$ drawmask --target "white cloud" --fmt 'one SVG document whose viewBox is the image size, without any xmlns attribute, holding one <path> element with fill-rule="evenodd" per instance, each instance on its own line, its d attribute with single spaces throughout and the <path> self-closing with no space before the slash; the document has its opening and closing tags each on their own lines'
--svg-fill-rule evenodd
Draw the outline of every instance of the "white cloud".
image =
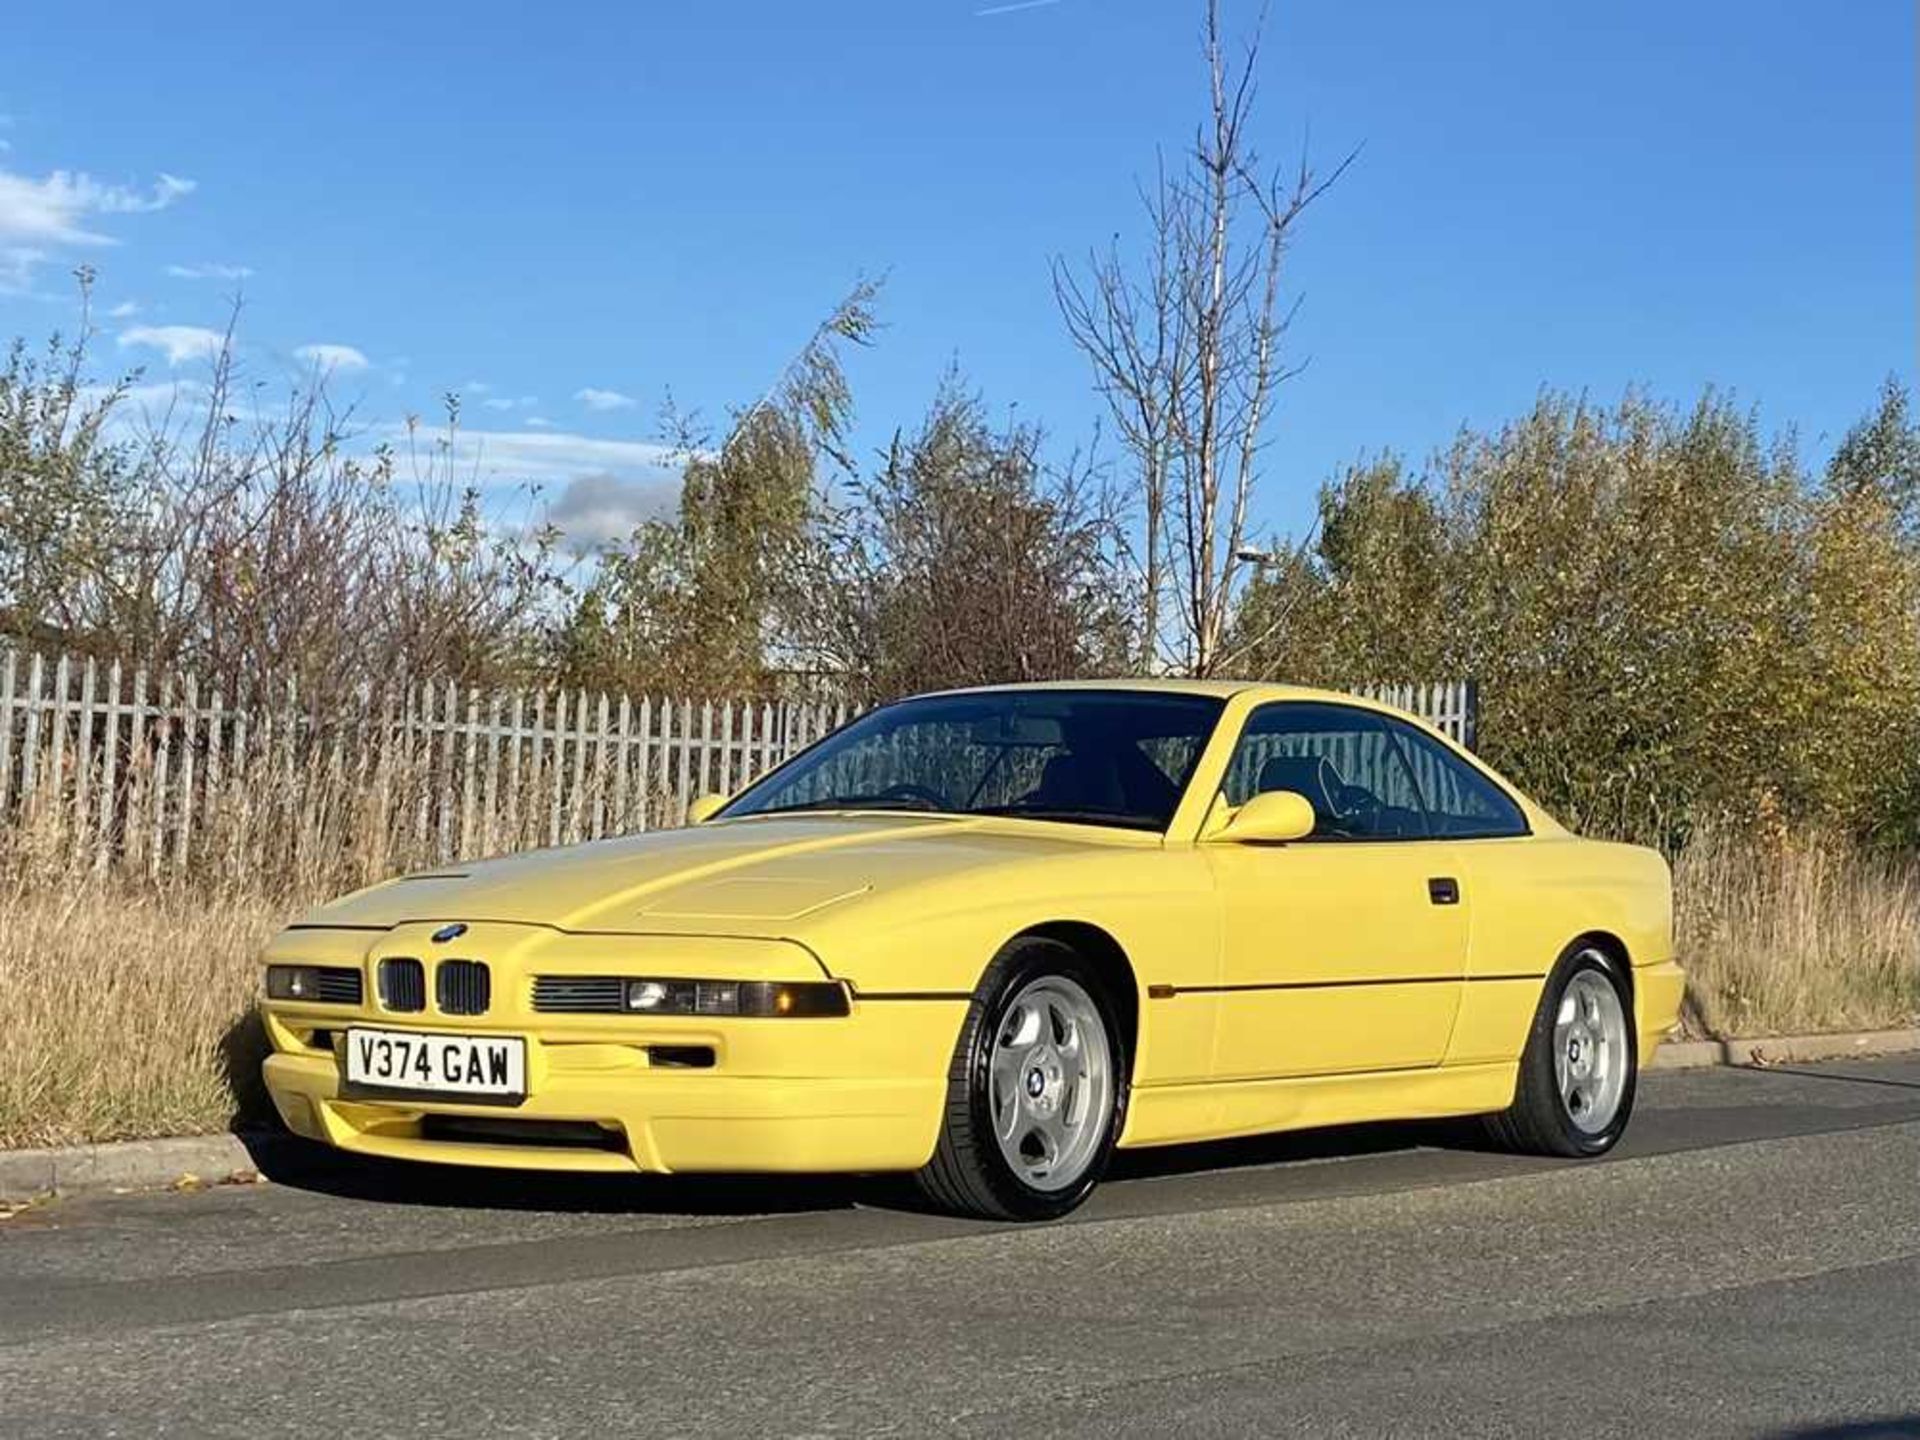
<svg viewBox="0 0 1920 1440">
<path fill-rule="evenodd" d="M 562 484 L 587 474 L 604 474 L 627 480 L 671 478 L 676 487 L 687 456 L 682 449 L 655 441 L 604 439 L 544 428 L 524 430 L 462 430 L 454 431 L 450 457 L 456 471 L 484 482 Z M 412 432 L 403 423 L 383 427 L 378 435 L 403 448 L 409 443 L 424 452 L 437 438 L 434 425 L 423 423 Z"/>
<path fill-rule="evenodd" d="M 590 549 L 628 538 L 643 521 L 672 513 L 680 488 L 677 475 L 629 479 L 610 474 L 586 474 L 569 481 L 549 511 L 549 519 L 579 548 Z"/>
<path fill-rule="evenodd" d="M 215 263 L 205 263 L 193 265 L 169 264 L 164 271 L 170 277 L 191 280 L 215 279 L 220 280 L 238 280 L 248 278 L 256 272 L 249 266 Z"/>
<path fill-rule="evenodd" d="M 171 414 L 181 413 L 192 414 L 204 411 L 209 401 L 210 388 L 205 382 L 188 379 L 164 381 L 132 386 L 123 391 L 121 403 L 149 421 L 158 421 Z"/>
<path fill-rule="evenodd" d="M 297 347 L 292 353 L 299 359 L 322 370 L 338 372 L 362 370 L 369 367 L 370 362 L 363 352 L 349 345 L 329 343 L 312 343 Z"/>
<path fill-rule="evenodd" d="M 118 398 L 108 416 L 107 427 L 116 439 L 137 439 L 159 432 L 171 432 L 205 422 L 211 398 L 211 387 L 205 381 L 181 378 L 131 385 L 118 390 Z M 82 387 L 82 402 L 91 405 L 102 403 L 115 393 L 114 387 L 97 385 Z"/>
<path fill-rule="evenodd" d="M 83 173 L 57 170 L 40 179 L 0 169 L 0 283 L 25 288 L 32 269 L 61 248 L 108 246 L 118 242 L 93 226 L 98 217 L 152 212 L 164 209 L 194 189 L 194 183 L 163 172 L 148 190 L 103 183 Z"/>
<path fill-rule="evenodd" d="M 0 171 L 0 241 L 68 245 L 114 244 L 110 237 L 85 228 L 90 216 L 143 213 L 162 210 L 193 189 L 193 182 L 163 174 L 149 192 L 102 183 L 83 173 L 56 171 L 39 180 L 7 171 Z"/>
<path fill-rule="evenodd" d="M 497 411 L 508 412 L 518 409 L 529 409 L 538 403 L 538 396 L 524 395 L 519 397 L 493 396 L 483 399 L 481 403 L 486 408 Z"/>
<path fill-rule="evenodd" d="M 128 318 L 138 313 L 140 309 L 139 303 L 128 300 L 120 302 L 108 309 L 105 313 L 108 318 L 117 319 Z"/>
<path fill-rule="evenodd" d="M 165 209 L 177 200 L 193 192 L 198 187 L 195 181 L 160 172 L 154 187 L 146 194 L 126 187 L 108 186 L 99 188 L 100 207 L 104 213 L 144 213 Z"/>
<path fill-rule="evenodd" d="M 555 428 L 555 423 L 543 416 L 528 416 L 524 423 L 531 427 L 549 430 Z"/>
<path fill-rule="evenodd" d="M 586 387 L 575 392 L 573 398 L 591 411 L 604 412 L 633 408 L 638 402 L 631 397 L 616 391 L 591 387 Z"/>
<path fill-rule="evenodd" d="M 184 325 L 133 326 L 118 335 L 118 344 L 122 347 L 145 347 L 163 351 L 169 366 L 177 366 L 188 361 L 211 358 L 221 351 L 226 338 L 222 333 L 202 327 Z"/>
<path fill-rule="evenodd" d="M 45 251 L 34 247 L 19 247 L 0 244 L 0 295 L 30 291 L 33 269 L 49 258 Z"/>
</svg>

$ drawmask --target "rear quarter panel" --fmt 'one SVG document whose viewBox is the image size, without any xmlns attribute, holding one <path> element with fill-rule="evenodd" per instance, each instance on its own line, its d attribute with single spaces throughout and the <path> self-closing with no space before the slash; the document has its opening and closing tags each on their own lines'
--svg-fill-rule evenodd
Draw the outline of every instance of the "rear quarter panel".
<svg viewBox="0 0 1920 1440">
<path fill-rule="evenodd" d="M 1572 941 L 1590 935 L 1607 936 L 1627 955 L 1639 1003 L 1642 988 L 1659 991 L 1659 1005 L 1667 1004 L 1668 985 L 1646 986 L 1647 977 L 1672 971 L 1672 895 L 1669 869 L 1659 853 L 1640 847 L 1582 839 L 1558 830 L 1524 838 L 1458 842 L 1464 898 L 1469 908 L 1469 978 L 1446 1060 L 1450 1065 L 1513 1060 L 1519 1056 L 1547 974 Z"/>
</svg>

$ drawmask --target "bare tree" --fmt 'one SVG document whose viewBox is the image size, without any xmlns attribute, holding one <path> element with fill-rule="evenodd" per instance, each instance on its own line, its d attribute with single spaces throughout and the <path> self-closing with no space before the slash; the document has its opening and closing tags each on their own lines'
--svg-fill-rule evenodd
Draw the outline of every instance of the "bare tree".
<svg viewBox="0 0 1920 1440">
<path fill-rule="evenodd" d="M 795 622 L 817 669 L 835 674 L 854 695 L 870 702 L 935 688 L 1096 675 L 1123 664 L 1131 600 L 1114 542 L 1120 527 L 1104 492 L 1078 455 L 1057 467 L 1042 462 L 1044 434 L 1033 424 L 992 425 L 985 404 L 957 372 L 949 372 L 916 429 L 895 434 L 876 471 L 851 483 L 842 503 L 821 513 L 813 526 Z"/>
<path fill-rule="evenodd" d="M 1072 338 L 1091 363 L 1122 440 L 1135 464 L 1144 533 L 1142 662 L 1153 668 L 1170 665 L 1204 677 L 1228 662 L 1227 637 L 1235 595 L 1244 573 L 1249 517 L 1276 386 L 1298 370 L 1283 363 L 1281 349 L 1295 306 L 1283 304 L 1282 269 L 1298 217 L 1353 162 L 1353 153 L 1323 177 L 1303 158 L 1293 169 L 1263 169 L 1249 131 L 1257 91 L 1260 27 L 1237 60 L 1228 57 L 1217 0 L 1207 0 L 1203 44 L 1208 80 L 1208 111 L 1181 163 L 1170 172 L 1164 162 L 1141 195 L 1150 237 L 1143 255 L 1130 261 L 1116 244 L 1077 270 L 1058 260 L 1053 268 L 1056 297 Z"/>
<path fill-rule="evenodd" d="M 230 696 L 266 680 L 295 682 L 303 695 L 415 675 L 479 682 L 535 671 L 564 576 L 555 564 L 555 540 L 527 486 L 504 493 L 463 472 L 455 406 L 439 436 L 409 424 L 405 461 L 387 444 L 368 449 L 355 435 L 352 412 L 334 407 L 320 371 L 286 383 L 243 375 L 234 335 L 239 303 L 201 381 L 181 381 L 159 413 L 133 412 L 129 375 L 104 388 L 86 383 L 88 274 L 81 274 L 82 330 L 39 363 L 16 348 L 0 369 L 0 632 L 189 671 Z"/>
</svg>

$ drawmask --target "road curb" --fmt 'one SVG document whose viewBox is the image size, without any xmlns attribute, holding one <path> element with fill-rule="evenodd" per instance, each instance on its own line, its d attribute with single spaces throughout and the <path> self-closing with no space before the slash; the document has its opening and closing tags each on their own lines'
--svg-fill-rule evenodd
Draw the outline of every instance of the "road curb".
<svg viewBox="0 0 1920 1440">
<path fill-rule="evenodd" d="M 0 1202 L 26 1201 L 48 1194 L 109 1190 L 162 1188 L 190 1177 L 212 1184 L 258 1168 L 245 1140 L 236 1134 L 215 1134 L 81 1146 L 0 1151 Z"/>
<path fill-rule="evenodd" d="M 1679 1070 L 1726 1066 L 1764 1066 L 1866 1057 L 1920 1051 L 1920 1028 L 1792 1036 L 1768 1036 L 1673 1042 L 1662 1045 L 1646 1067 L 1651 1070 Z"/>
</svg>

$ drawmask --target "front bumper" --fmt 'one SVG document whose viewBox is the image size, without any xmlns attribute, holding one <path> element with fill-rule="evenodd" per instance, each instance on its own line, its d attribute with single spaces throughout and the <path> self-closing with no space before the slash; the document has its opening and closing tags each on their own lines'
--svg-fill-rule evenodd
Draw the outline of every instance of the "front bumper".
<svg viewBox="0 0 1920 1440">
<path fill-rule="evenodd" d="M 630 1073 L 548 1073 L 523 1102 L 513 1106 L 461 1104 L 438 1100 L 356 1099 L 343 1096 L 338 1058 L 319 1054 L 274 1054 L 264 1062 L 265 1083 L 284 1122 L 295 1133 L 358 1153 L 402 1159 L 526 1169 L 661 1173 L 707 1171 L 831 1172 L 915 1169 L 926 1162 L 933 1150 L 945 1089 L 945 1077 L 751 1077 L 635 1066 Z M 542 1143 L 544 1122 L 591 1124 L 605 1135 L 600 1145 Z M 479 1122 L 467 1132 L 494 1138 L 449 1138 L 429 1117 L 454 1117 Z M 540 1054 L 540 1040 L 530 1036 L 530 1054 Z"/>
<path fill-rule="evenodd" d="M 1682 968 L 1673 960 L 1635 968 L 1633 975 L 1639 1062 L 1644 1066 L 1678 1022 L 1686 988 L 1686 977 Z"/>
<path fill-rule="evenodd" d="M 560 934 L 538 927 L 475 923 L 462 938 L 462 952 L 483 957 L 494 967 L 491 1000 L 482 1016 L 445 1014 L 431 983 L 425 1003 L 406 1013 L 389 1008 L 380 993 L 376 969 L 385 955 L 440 957 L 428 923 L 394 928 L 369 947 L 364 933 L 292 930 L 275 939 L 268 961 L 357 967 L 364 976 L 361 1004 L 268 1000 L 259 1007 L 272 1052 L 262 1068 L 266 1087 L 289 1130 L 358 1153 L 405 1159 L 529 1169 L 628 1172 L 747 1171 L 832 1172 L 916 1169 L 932 1155 L 945 1102 L 948 1064 L 967 1006 L 966 999 L 860 999 L 845 1017 L 723 1017 L 541 1012 L 532 1004 L 531 975 L 626 972 L 779 981 L 821 978 L 809 954 L 790 944 L 705 937 L 603 937 Z M 511 1104 L 422 1096 L 356 1095 L 342 1083 L 346 1031 L 356 1024 L 423 1034 L 512 1035 L 527 1041 L 526 1097 Z M 705 1051 L 706 1069 L 666 1063 L 663 1051 Z"/>
</svg>

